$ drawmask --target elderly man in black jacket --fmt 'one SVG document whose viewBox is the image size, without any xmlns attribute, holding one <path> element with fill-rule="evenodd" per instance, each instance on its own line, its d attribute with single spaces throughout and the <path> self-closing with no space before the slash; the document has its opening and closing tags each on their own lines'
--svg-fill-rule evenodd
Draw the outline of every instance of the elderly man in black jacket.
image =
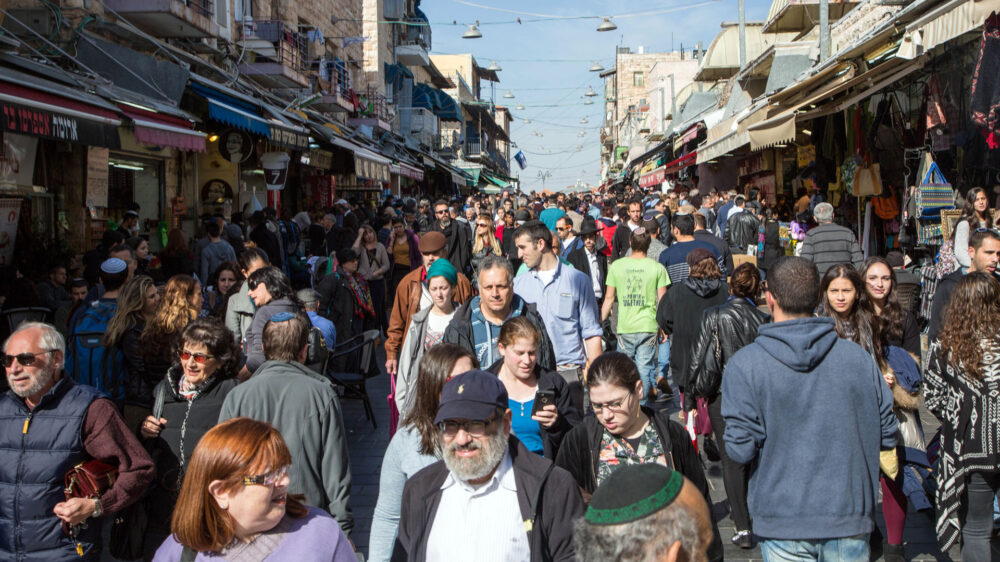
<svg viewBox="0 0 1000 562">
<path fill-rule="evenodd" d="M 503 384 L 491 373 L 475 370 L 453 377 L 444 387 L 435 421 L 441 429 L 439 440 L 443 459 L 421 470 L 407 481 L 403 492 L 399 530 L 392 561 L 479 560 L 485 551 L 500 559 L 542 561 L 572 561 L 575 555 L 572 540 L 574 520 L 584 514 L 583 500 L 572 476 L 546 459 L 530 452 L 511 433 L 512 414 L 508 407 L 508 396 Z"/>
<path fill-rule="evenodd" d="M 748 254 L 748 246 L 756 247 L 759 241 L 759 230 L 760 222 L 756 215 L 746 202 L 744 196 L 736 196 L 734 207 L 730 210 L 727 218 L 724 237 L 733 254 Z"/>
</svg>

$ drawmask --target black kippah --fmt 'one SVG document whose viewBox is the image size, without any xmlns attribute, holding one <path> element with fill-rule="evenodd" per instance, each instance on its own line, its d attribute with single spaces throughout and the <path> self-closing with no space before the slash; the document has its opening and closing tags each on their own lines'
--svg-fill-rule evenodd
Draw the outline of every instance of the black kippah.
<svg viewBox="0 0 1000 562">
<path fill-rule="evenodd" d="M 683 476 L 678 472 L 654 463 L 621 467 L 610 475 L 598 488 L 593 495 L 591 503 L 584 516 L 589 523 L 597 525 L 618 525 L 642 519 L 671 504 L 678 496 L 683 485 Z"/>
</svg>

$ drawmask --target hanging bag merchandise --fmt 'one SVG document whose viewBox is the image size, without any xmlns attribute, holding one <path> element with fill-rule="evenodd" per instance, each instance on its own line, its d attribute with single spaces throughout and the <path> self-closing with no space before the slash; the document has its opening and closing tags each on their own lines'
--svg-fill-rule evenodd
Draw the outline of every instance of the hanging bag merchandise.
<svg viewBox="0 0 1000 562">
<path fill-rule="evenodd" d="M 939 169 L 936 163 L 932 162 L 917 190 L 917 212 L 920 219 L 938 219 L 942 210 L 950 210 L 955 208 L 954 201 L 954 191 Z"/>
<path fill-rule="evenodd" d="M 888 193 L 883 193 L 880 197 L 875 197 L 872 201 L 874 210 L 877 216 L 884 220 L 892 220 L 898 217 L 900 213 L 900 205 L 893 187 L 889 185 Z"/>
<path fill-rule="evenodd" d="M 873 164 L 857 168 L 854 175 L 852 193 L 856 196 L 868 197 L 880 195 L 882 191 L 881 173 L 879 164 Z"/>
</svg>

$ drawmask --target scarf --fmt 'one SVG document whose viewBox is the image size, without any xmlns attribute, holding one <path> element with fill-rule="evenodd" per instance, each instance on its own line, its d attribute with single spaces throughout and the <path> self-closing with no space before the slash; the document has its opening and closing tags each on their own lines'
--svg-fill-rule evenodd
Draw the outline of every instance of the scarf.
<svg viewBox="0 0 1000 562">
<path fill-rule="evenodd" d="M 182 375 L 181 379 L 178 385 L 178 394 L 186 400 L 190 401 L 196 398 L 208 385 L 212 379 L 210 376 L 200 383 L 196 384 L 189 382 L 186 375 Z"/>
<path fill-rule="evenodd" d="M 366 282 L 361 275 L 356 273 L 351 274 L 339 267 L 335 274 L 341 281 L 346 281 L 346 285 L 351 292 L 355 302 L 355 307 L 354 314 L 360 318 L 375 317 L 374 308 L 370 291 Z"/>
</svg>

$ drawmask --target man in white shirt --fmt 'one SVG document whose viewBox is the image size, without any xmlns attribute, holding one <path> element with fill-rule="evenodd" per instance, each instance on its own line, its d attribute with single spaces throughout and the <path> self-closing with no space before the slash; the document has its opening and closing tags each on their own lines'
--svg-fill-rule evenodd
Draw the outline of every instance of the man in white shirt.
<svg viewBox="0 0 1000 562">
<path fill-rule="evenodd" d="M 422 470 L 409 479 L 404 488 L 398 536 L 393 555 L 393 560 L 507 561 L 537 559 L 570 561 L 574 558 L 572 539 L 573 521 L 584 513 L 582 497 L 571 475 L 544 458 L 529 452 L 511 432 L 512 413 L 509 409 L 506 389 L 496 376 L 485 371 L 473 370 L 454 377 L 445 384 L 435 421 L 440 428 L 439 443 L 443 459 Z"/>
</svg>

